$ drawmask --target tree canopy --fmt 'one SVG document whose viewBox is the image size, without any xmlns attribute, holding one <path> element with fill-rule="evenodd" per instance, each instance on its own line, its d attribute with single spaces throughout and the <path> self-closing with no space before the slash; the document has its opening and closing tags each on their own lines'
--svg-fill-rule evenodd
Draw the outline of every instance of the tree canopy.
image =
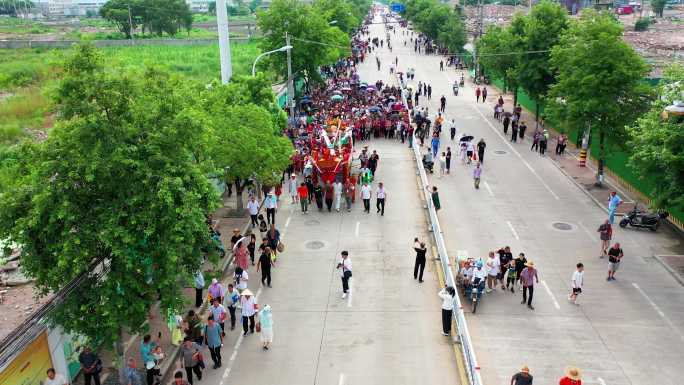
<svg viewBox="0 0 684 385">
<path fill-rule="evenodd" d="M 199 154 L 207 151 L 207 131 L 184 83 L 152 68 L 141 74 L 124 73 L 104 69 L 103 57 L 92 46 L 82 46 L 65 64 L 64 77 L 57 88 L 55 100 L 59 120 L 46 141 L 36 144 L 27 143 L 13 149 L 15 157 L 5 157 L 4 170 L 21 172 L 0 192 L 0 237 L 22 245 L 22 266 L 27 274 L 36 279 L 36 286 L 43 294 L 58 290 L 75 277 L 86 274 L 87 278 L 51 316 L 68 331 L 82 334 L 109 346 L 118 339 L 121 330 L 139 332 L 152 305 L 161 292 L 161 308 L 180 309 L 182 302 L 180 283 L 201 266 L 200 250 L 208 241 L 206 217 L 217 205 L 217 193 L 206 176 L 210 168 Z M 93 261 L 102 261 L 108 268 L 102 277 L 87 273 Z"/>
<path fill-rule="evenodd" d="M 684 66 L 674 66 L 666 70 L 658 89 L 659 98 L 653 100 L 649 111 L 628 128 L 629 140 L 629 145 L 632 149 L 629 165 L 637 171 L 641 178 L 650 182 L 654 187 L 650 192 L 656 207 L 669 208 L 684 212 L 684 118 L 680 116 L 663 117 L 663 111 L 677 100 L 681 100 L 684 93 Z"/>
<path fill-rule="evenodd" d="M 508 27 L 490 26 L 487 31 L 477 42 L 477 50 L 480 62 L 487 72 L 494 74 L 497 77 L 503 79 L 506 88 L 514 90 L 514 97 L 517 96 L 516 90 L 518 86 L 518 67 L 521 61 L 520 46 L 520 37 L 512 32 L 513 27 Z"/>
<path fill-rule="evenodd" d="M 146 30 L 156 35 L 161 36 L 164 32 L 172 36 L 178 33 L 182 27 L 189 31 L 192 27 L 192 16 L 188 4 L 183 0 L 109 0 L 100 10 L 100 15 L 104 18 L 116 24 L 120 31 L 130 38 L 131 31 L 141 26 L 143 35 Z M 129 17 L 129 6 L 130 8 L 130 20 Z"/>
<path fill-rule="evenodd" d="M 466 36 L 464 23 L 460 14 L 447 5 L 435 0 L 404 0 L 405 9 L 404 16 L 414 24 L 416 28 L 430 38 L 434 40 L 440 45 L 447 48 L 452 53 L 458 53 L 463 51 L 463 47 L 466 42 Z"/>
<path fill-rule="evenodd" d="M 551 87 L 548 100 L 550 113 L 560 121 L 578 127 L 588 125 L 599 134 L 600 148 L 598 156 L 600 174 L 606 155 L 605 138 L 611 138 L 616 143 L 624 142 L 625 126 L 629 124 L 640 114 L 650 89 L 641 81 L 648 72 L 648 67 L 640 56 L 622 38 L 622 26 L 610 15 L 586 9 L 579 20 L 570 23 L 569 28 L 562 36 L 559 43 L 553 47 L 550 58 L 551 70 L 556 71 L 556 83 Z"/>
<path fill-rule="evenodd" d="M 331 26 L 325 16 L 314 10 L 312 6 L 297 0 L 274 0 L 270 5 L 268 10 L 257 12 L 257 24 L 265 36 L 262 39 L 260 45 L 263 51 L 275 50 L 285 45 L 285 33 L 288 32 L 291 38 L 292 52 L 292 72 L 300 76 L 304 75 L 315 80 L 321 80 L 317 69 L 322 65 L 326 65 L 334 62 L 341 57 L 350 54 L 349 37 L 339 27 Z M 273 54 L 263 60 L 281 76 L 285 77 L 287 73 L 286 54 Z"/>
</svg>

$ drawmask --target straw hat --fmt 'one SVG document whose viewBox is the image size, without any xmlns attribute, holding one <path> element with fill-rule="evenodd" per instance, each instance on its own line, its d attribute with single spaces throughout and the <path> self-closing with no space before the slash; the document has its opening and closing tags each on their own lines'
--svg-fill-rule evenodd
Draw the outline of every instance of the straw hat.
<svg viewBox="0 0 684 385">
<path fill-rule="evenodd" d="M 566 377 L 567 377 L 572 380 L 576 381 L 581 379 L 581 372 L 579 368 L 572 366 L 568 366 L 565 370 Z"/>
<path fill-rule="evenodd" d="M 532 267 L 536 266 L 535 265 L 533 261 L 527 261 L 529 262 L 525 263 L 525 266 Z"/>
<path fill-rule="evenodd" d="M 529 367 L 527 365 L 523 365 L 525 366 L 522 366 L 520 370 L 525 373 L 529 373 L 530 371 Z"/>
<path fill-rule="evenodd" d="M 253 293 L 248 289 L 246 289 L 242 291 L 241 295 L 246 296 L 253 296 Z"/>
</svg>

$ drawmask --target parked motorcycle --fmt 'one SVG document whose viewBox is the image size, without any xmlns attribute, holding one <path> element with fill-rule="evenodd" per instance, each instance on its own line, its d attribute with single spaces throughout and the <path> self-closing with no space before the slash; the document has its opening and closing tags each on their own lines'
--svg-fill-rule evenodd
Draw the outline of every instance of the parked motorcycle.
<svg viewBox="0 0 684 385">
<path fill-rule="evenodd" d="M 661 221 L 668 217 L 668 213 L 663 211 L 656 213 L 648 213 L 640 211 L 636 205 L 634 209 L 627 213 L 619 223 L 620 228 L 626 228 L 628 225 L 633 227 L 642 228 L 647 228 L 655 232 L 659 226 Z"/>
</svg>

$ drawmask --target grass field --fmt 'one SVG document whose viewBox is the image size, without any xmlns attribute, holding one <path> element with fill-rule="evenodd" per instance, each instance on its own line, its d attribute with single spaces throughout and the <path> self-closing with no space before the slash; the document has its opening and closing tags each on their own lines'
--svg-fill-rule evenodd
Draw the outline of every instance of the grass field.
<svg viewBox="0 0 684 385">
<path fill-rule="evenodd" d="M 49 99 L 47 90 L 60 78 L 61 64 L 71 50 L 35 50 L 2 50 L 0 57 L 0 146 L 14 143 L 27 135 L 28 130 L 49 128 Z M 218 45 L 204 46 L 143 46 L 102 48 L 107 66 L 135 69 L 147 66 L 159 66 L 198 82 L 207 83 L 220 77 L 220 69 Z M 260 52 L 256 42 L 233 44 L 231 48 L 234 75 L 250 74 L 252 62 Z"/>
</svg>

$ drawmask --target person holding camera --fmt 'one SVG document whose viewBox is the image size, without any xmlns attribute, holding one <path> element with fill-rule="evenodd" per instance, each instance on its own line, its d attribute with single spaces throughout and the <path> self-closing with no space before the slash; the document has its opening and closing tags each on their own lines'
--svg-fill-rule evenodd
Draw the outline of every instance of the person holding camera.
<svg viewBox="0 0 684 385">
<path fill-rule="evenodd" d="M 341 276 L 343 293 L 342 296 L 343 299 L 347 297 L 347 293 L 350 289 L 349 288 L 349 280 L 352 276 L 352 264 L 347 251 L 341 251 L 341 258 L 337 264 L 336 269 L 341 269 Z"/>
</svg>

